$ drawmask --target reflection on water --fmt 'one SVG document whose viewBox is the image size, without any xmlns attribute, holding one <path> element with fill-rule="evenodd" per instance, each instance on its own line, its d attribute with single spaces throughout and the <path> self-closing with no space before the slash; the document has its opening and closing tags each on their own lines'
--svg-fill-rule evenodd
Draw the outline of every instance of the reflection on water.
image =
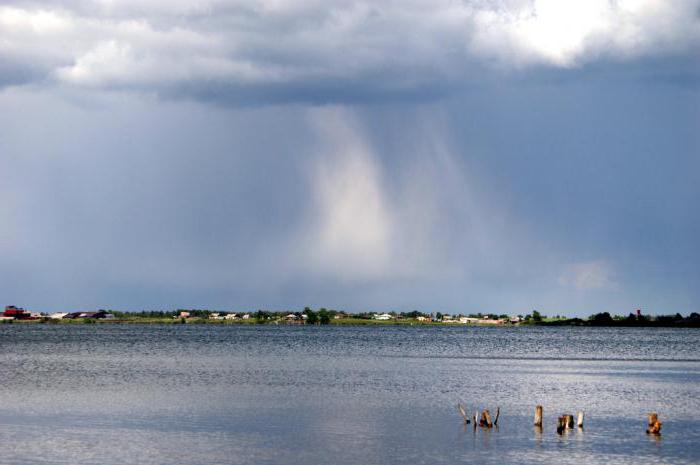
<svg viewBox="0 0 700 465">
<path fill-rule="evenodd" d="M 3 325 L 0 329 L 0 463 L 157 464 L 306 464 L 573 463 L 699 463 L 700 451 L 694 446 L 700 438 L 700 331 L 694 330 L 615 328 L 611 329 L 569 328 L 238 327 L 234 326 L 39 326 Z M 470 411 L 502 408 L 498 428 L 487 430 L 464 425 L 454 406 L 461 398 Z M 586 411 L 586 428 L 556 435 L 557 415 Z M 658 411 L 664 424 L 661 439 L 644 434 L 647 411 Z M 533 429 L 534 406 L 544 404 L 544 428 Z"/>
</svg>

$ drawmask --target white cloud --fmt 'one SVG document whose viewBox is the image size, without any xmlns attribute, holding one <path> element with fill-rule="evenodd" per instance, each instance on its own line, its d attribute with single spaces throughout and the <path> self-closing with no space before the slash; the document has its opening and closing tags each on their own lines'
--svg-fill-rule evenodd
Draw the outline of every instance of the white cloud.
<svg viewBox="0 0 700 465">
<path fill-rule="evenodd" d="M 510 2 L 508 6 L 496 9 L 478 9 L 474 14 L 476 25 L 471 49 L 476 53 L 495 58 L 509 65 L 521 65 L 536 62 L 567 67 L 590 61 L 602 56 L 614 58 L 625 58 L 678 50 L 696 44 L 700 35 L 697 16 L 697 1 L 641 0 L 591 0 L 581 1 L 535 0 L 531 2 Z"/>
<path fill-rule="evenodd" d="M 614 273 L 610 264 L 605 261 L 592 261 L 586 262 L 576 263 L 566 266 L 559 278 L 559 284 L 563 286 L 570 287 L 579 290 L 594 290 L 613 289 L 617 287 L 617 283 L 614 277 Z"/>
<path fill-rule="evenodd" d="M 407 92 L 449 85 L 464 80 L 475 59 L 510 68 L 537 65 L 567 67 L 588 63 L 601 57 L 620 59 L 687 51 L 700 44 L 696 0 L 598 0 L 576 1 L 552 0 L 512 0 L 455 3 L 451 0 L 397 2 L 386 0 L 373 2 L 329 0 L 324 2 L 313 0 L 290 2 L 278 0 L 124 1 L 69 1 L 59 2 L 15 2 L 15 6 L 0 6 L 0 59 L 16 67 L 32 65 L 33 78 L 89 88 L 129 88 L 157 92 L 185 92 L 214 85 L 218 88 L 288 86 L 291 93 L 301 88 L 318 89 L 318 83 L 342 83 L 335 92 L 353 86 L 368 92 Z"/>
</svg>

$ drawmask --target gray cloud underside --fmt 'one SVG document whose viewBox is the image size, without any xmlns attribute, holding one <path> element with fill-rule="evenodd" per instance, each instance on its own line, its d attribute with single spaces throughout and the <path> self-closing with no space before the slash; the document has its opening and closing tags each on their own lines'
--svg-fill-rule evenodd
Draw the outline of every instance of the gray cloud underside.
<svg viewBox="0 0 700 465">
<path fill-rule="evenodd" d="M 5 2 L 0 8 L 0 62 L 4 63 L 0 86 L 34 83 L 92 89 L 125 89 L 171 97 L 182 96 L 242 104 L 294 101 L 320 103 L 403 99 L 414 100 L 432 99 L 478 79 L 485 69 L 501 72 L 534 68 L 574 69 L 600 60 L 627 61 L 645 57 L 692 54 L 700 44 L 698 1 L 682 0 L 613 1 L 593 0 L 582 2 L 508 0 L 497 2 L 410 1 L 402 2 L 240 0 L 236 1 L 63 1 L 52 2 L 26 1 Z"/>
</svg>

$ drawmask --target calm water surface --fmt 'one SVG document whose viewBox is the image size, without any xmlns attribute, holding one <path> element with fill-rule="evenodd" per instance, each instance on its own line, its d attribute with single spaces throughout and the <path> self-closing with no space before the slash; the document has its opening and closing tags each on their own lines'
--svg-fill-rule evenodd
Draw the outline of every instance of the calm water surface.
<svg viewBox="0 0 700 465">
<path fill-rule="evenodd" d="M 4 325 L 0 327 L 0 464 L 375 464 L 542 463 L 579 464 L 700 463 L 700 331 L 677 329 L 334 327 L 288 327 L 89 325 L 82 326 Z M 473 410 L 501 406 L 500 427 L 489 431 L 464 426 L 454 406 L 460 400 Z M 587 428 L 560 436 L 555 433 L 556 415 L 585 410 Z M 645 413 L 658 410 L 664 423 L 662 439 L 645 435 Z M 545 406 L 545 427 L 540 433 L 531 427 L 535 404 Z"/>
</svg>

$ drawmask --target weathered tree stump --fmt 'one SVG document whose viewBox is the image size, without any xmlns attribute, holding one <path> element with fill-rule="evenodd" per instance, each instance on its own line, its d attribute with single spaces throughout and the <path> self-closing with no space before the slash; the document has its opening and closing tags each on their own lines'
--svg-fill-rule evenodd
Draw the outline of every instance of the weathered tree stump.
<svg viewBox="0 0 700 465">
<path fill-rule="evenodd" d="M 541 405 L 537 405 L 536 407 L 534 421 L 534 425 L 537 426 L 541 427 L 542 425 L 543 412 L 543 408 Z"/>
<path fill-rule="evenodd" d="M 579 411 L 577 415 L 577 424 L 578 428 L 583 428 L 584 420 L 584 413 L 583 411 Z"/>
<path fill-rule="evenodd" d="M 661 435 L 661 432 L 662 422 L 658 421 L 655 421 L 653 425 L 652 425 L 646 430 L 647 434 L 657 435 Z"/>
<path fill-rule="evenodd" d="M 493 426 L 493 422 L 492 422 L 490 413 L 488 409 L 484 409 L 481 415 L 481 418 L 479 422 L 479 425 L 483 427 L 492 428 Z"/>
<path fill-rule="evenodd" d="M 566 427 L 566 420 L 564 416 L 559 416 L 557 422 L 557 433 L 561 435 L 565 431 Z"/>
<path fill-rule="evenodd" d="M 654 412 L 648 414 L 648 426 L 652 426 L 654 423 L 658 421 L 658 414 Z"/>
<path fill-rule="evenodd" d="M 660 435 L 661 433 L 662 422 L 659 421 L 657 413 L 656 412 L 648 414 L 648 427 L 646 431 L 647 434 Z"/>
<path fill-rule="evenodd" d="M 566 415 L 563 415 L 564 420 L 566 429 L 573 429 L 574 425 L 574 419 L 573 415 L 569 414 L 564 414 Z"/>
</svg>

